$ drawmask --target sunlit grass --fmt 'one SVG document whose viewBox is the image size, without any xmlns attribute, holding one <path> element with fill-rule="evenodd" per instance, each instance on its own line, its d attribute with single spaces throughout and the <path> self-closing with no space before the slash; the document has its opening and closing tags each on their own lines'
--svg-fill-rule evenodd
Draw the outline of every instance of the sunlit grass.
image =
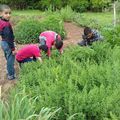
<svg viewBox="0 0 120 120">
<path fill-rule="evenodd" d="M 12 13 L 13 16 L 39 16 L 43 14 L 44 13 L 38 10 L 14 10 Z"/>
</svg>

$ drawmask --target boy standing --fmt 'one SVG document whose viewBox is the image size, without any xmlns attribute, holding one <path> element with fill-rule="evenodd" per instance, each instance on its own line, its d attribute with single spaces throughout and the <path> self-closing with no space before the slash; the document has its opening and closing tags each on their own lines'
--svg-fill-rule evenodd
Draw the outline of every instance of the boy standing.
<svg viewBox="0 0 120 120">
<path fill-rule="evenodd" d="M 50 57 L 51 55 L 51 49 L 53 45 L 57 48 L 55 49 L 58 49 L 61 55 L 63 52 L 63 41 L 61 40 L 61 36 L 55 32 L 53 31 L 45 31 L 41 33 L 39 37 L 39 41 L 41 45 L 46 45 L 48 48 L 47 56 Z"/>
<path fill-rule="evenodd" d="M 78 43 L 78 45 L 83 46 L 92 45 L 93 42 L 102 40 L 103 38 L 97 30 L 92 29 L 88 27 L 85 27 L 84 30 L 84 35 L 82 36 L 83 40 L 82 41 Z"/>
<path fill-rule="evenodd" d="M 11 16 L 11 10 L 9 6 L 5 5 L 0 5 L 0 36 L 1 46 L 5 56 L 7 63 L 7 77 L 10 81 L 11 80 L 15 79 L 15 71 L 14 67 L 15 55 L 15 51 L 14 40 L 14 36 L 13 32 L 12 27 L 9 21 Z"/>
</svg>

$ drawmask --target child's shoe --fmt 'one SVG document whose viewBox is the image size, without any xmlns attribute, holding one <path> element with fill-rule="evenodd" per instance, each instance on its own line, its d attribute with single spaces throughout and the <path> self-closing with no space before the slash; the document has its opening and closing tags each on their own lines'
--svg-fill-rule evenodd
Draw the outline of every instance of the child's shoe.
<svg viewBox="0 0 120 120">
<path fill-rule="evenodd" d="M 14 80 L 16 77 L 14 75 L 8 76 L 10 75 L 7 76 L 8 80 Z"/>
</svg>

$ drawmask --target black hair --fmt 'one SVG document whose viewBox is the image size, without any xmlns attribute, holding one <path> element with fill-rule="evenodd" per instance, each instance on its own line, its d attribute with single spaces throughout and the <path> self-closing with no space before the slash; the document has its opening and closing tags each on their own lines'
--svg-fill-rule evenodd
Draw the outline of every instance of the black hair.
<svg viewBox="0 0 120 120">
<path fill-rule="evenodd" d="M 92 32 L 91 28 L 87 27 L 85 27 L 84 30 L 84 35 L 87 35 Z"/>
<path fill-rule="evenodd" d="M 40 49 L 44 51 L 46 53 L 47 53 L 48 49 L 47 45 L 40 45 L 39 48 Z"/>
<path fill-rule="evenodd" d="M 6 9 L 10 9 L 10 7 L 9 6 L 4 4 L 0 4 L 0 12 L 2 12 Z"/>
<path fill-rule="evenodd" d="M 61 49 L 63 45 L 63 41 L 61 40 L 56 40 L 55 45 L 55 46 L 57 49 Z"/>
</svg>

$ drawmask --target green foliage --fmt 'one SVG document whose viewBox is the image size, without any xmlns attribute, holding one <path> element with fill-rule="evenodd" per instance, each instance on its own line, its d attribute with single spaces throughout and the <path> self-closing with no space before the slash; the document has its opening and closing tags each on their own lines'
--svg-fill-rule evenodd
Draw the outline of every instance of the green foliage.
<svg viewBox="0 0 120 120">
<path fill-rule="evenodd" d="M 105 38 L 111 45 L 111 46 L 120 45 L 120 31 L 119 33 L 120 29 L 120 26 L 116 26 L 118 27 L 113 28 L 115 27 L 108 27 L 104 28 L 102 32 Z"/>
<path fill-rule="evenodd" d="M 55 31 L 56 32 L 60 34 L 63 40 L 65 38 L 66 34 L 64 27 L 64 24 L 61 18 L 57 15 L 52 15 L 47 17 L 46 18 L 46 19 L 42 21 L 41 20 L 42 31 L 49 30 Z"/>
<path fill-rule="evenodd" d="M 50 16 L 46 18 L 47 19 L 41 21 L 35 20 L 31 20 L 27 19 L 22 21 L 18 23 L 15 29 L 16 42 L 21 44 L 30 43 L 36 43 L 38 42 L 38 38 L 40 33 L 46 30 L 52 30 L 60 34 L 63 40 L 63 38 L 64 38 L 66 34 L 64 29 L 63 22 L 59 17 L 52 15 L 54 16 Z"/>
<path fill-rule="evenodd" d="M 73 21 L 73 18 L 75 13 L 72 9 L 71 7 L 67 6 L 66 7 L 61 9 L 60 12 L 61 16 L 63 20 L 69 22 L 69 21 Z"/>
<path fill-rule="evenodd" d="M 112 23 L 112 14 L 110 13 L 99 13 L 101 12 L 95 13 L 89 13 L 91 12 L 87 13 L 88 12 L 84 13 L 80 13 L 82 14 L 78 13 L 74 14 L 73 19 L 73 21 L 77 23 L 78 25 L 83 26 L 88 26 L 92 28 L 99 29 L 103 29 L 103 28 L 108 26 L 108 27 L 112 26 L 113 28 Z"/>
<path fill-rule="evenodd" d="M 52 11 L 60 10 L 62 8 L 68 5 L 72 7 L 73 9 L 74 10 L 78 12 L 82 12 L 88 10 L 100 11 L 105 8 L 108 8 L 113 1 L 111 0 L 0 0 L 0 3 L 9 4 L 11 7 L 19 9 L 34 9 L 45 10 L 51 8 Z"/>
<path fill-rule="evenodd" d="M 17 25 L 15 29 L 15 35 L 16 39 L 15 37 L 17 43 L 23 44 L 28 43 L 34 43 L 38 42 L 38 38 L 41 30 L 41 26 L 39 21 L 35 20 L 24 20 L 19 23 Z"/>
<path fill-rule="evenodd" d="M 55 117 L 55 115 L 60 109 L 60 108 L 56 110 L 48 108 L 42 108 L 39 113 L 40 114 L 36 114 L 35 111 L 35 105 L 34 107 L 37 98 L 31 98 L 29 99 L 28 95 L 25 94 L 23 90 L 20 94 L 20 92 L 16 93 L 12 96 L 10 97 L 9 102 L 5 101 L 3 102 L 1 99 L 0 104 L 0 116 L 1 120 L 34 120 L 32 119 L 37 120 L 49 120 L 54 117 Z M 14 93 L 13 91 L 12 95 Z"/>
<path fill-rule="evenodd" d="M 70 5 L 74 11 L 75 10 L 77 12 L 81 12 L 86 11 L 89 5 L 89 4 L 88 0 L 70 0 Z"/>
<path fill-rule="evenodd" d="M 111 48 L 110 44 L 105 42 L 99 42 L 92 45 L 94 46 L 84 48 L 77 46 L 73 46 L 66 49 L 65 53 L 61 56 L 54 55 L 52 59 L 46 60 L 42 63 L 36 62 L 38 63 L 29 63 L 24 65 L 21 71 L 20 76 L 20 82 L 15 91 L 19 91 L 24 89 L 25 93 L 30 95 L 28 97 L 32 98 L 36 98 L 35 107 L 35 112 L 38 114 L 42 107 L 49 107 L 49 108 L 53 107 L 57 108 L 61 107 L 60 113 L 56 116 L 55 120 L 64 120 L 68 119 L 79 120 L 79 119 L 84 120 L 95 120 L 108 119 L 112 120 L 120 118 L 120 88 L 119 90 L 120 84 L 120 57 L 119 53 L 120 51 L 120 47 L 118 46 Z"/>
<path fill-rule="evenodd" d="M 51 7 L 53 11 L 61 8 L 64 3 L 60 0 L 41 0 L 40 2 L 39 0 L 38 6 L 41 10 L 42 7 L 42 10 L 49 9 Z"/>
<path fill-rule="evenodd" d="M 109 6 L 111 2 L 111 0 L 103 0 L 105 1 L 101 0 L 90 0 L 90 2 L 92 6 L 92 8 L 96 11 L 101 11 L 105 8 L 109 7 Z"/>
</svg>

